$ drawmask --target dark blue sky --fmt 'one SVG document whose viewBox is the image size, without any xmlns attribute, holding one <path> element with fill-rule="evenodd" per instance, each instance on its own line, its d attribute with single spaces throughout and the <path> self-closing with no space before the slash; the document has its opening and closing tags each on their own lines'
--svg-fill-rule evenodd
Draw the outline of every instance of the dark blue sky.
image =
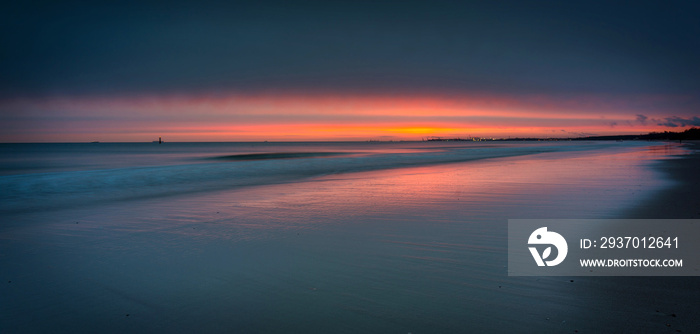
<svg viewBox="0 0 700 334">
<path fill-rule="evenodd" d="M 299 1 L 251 2 L 174 1 L 52 2 L 17 1 L 0 9 L 0 141 L 15 142 L 56 141 L 149 141 L 166 133 L 169 141 L 319 140 L 418 139 L 422 136 L 577 136 L 595 134 L 630 134 L 700 127 L 700 2 L 688 1 L 477 1 Z"/>
<path fill-rule="evenodd" d="M 700 87 L 700 11 L 698 2 L 655 1 L 603 2 L 441 1 L 417 2 L 395 1 L 361 2 L 291 1 L 218 4 L 214 2 L 87 3 L 19 1 L 0 10 L 0 93 L 3 97 L 61 95 L 114 95 L 150 93 L 245 92 L 313 92 L 400 94 L 452 94 L 490 92 L 502 94 L 541 94 L 565 96 L 569 94 L 674 94 L 692 96 L 696 106 Z"/>
</svg>

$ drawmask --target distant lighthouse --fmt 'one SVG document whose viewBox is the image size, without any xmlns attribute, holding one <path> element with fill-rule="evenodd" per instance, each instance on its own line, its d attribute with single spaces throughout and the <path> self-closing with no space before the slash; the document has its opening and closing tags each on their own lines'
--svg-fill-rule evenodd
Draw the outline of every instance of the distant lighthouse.
<svg viewBox="0 0 700 334">
<path fill-rule="evenodd" d="M 160 136 L 158 142 L 160 144 L 162 144 L 162 140 Z"/>
</svg>

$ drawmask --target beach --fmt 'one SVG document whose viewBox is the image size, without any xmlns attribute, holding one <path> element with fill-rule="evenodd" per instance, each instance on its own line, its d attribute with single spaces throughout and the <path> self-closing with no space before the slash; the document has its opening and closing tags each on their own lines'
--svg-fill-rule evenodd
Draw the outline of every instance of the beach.
<svg viewBox="0 0 700 334">
<path fill-rule="evenodd" d="M 3 195 L 1 238 L 0 333 L 82 332 L 232 332 L 249 333 L 368 332 L 372 333 L 521 332 L 559 333 L 590 332 L 698 332 L 698 277 L 511 277 L 507 275 L 507 219 L 698 218 L 698 197 L 693 195 L 699 156 L 691 153 L 693 145 L 655 142 L 450 144 L 432 143 L 287 145 L 181 146 L 163 155 L 144 145 L 145 153 L 125 154 L 122 146 L 101 155 L 98 163 L 83 147 L 71 154 L 85 158 L 78 164 L 64 164 L 60 156 L 42 170 L 28 172 L 14 155 L 1 180 L 7 189 Z M 108 166 L 109 157 L 120 154 L 120 166 Z"/>
<path fill-rule="evenodd" d="M 627 327 L 619 326 L 621 332 L 700 332 L 700 312 L 693 301 L 700 299 L 700 292 L 697 288 L 700 284 L 699 276 L 692 277 L 614 277 L 601 280 L 612 295 L 616 296 L 610 305 L 611 309 L 618 310 L 620 318 L 625 318 Z M 689 153 L 656 164 L 655 168 L 672 181 L 671 185 L 650 198 L 624 211 L 621 216 L 625 218 L 654 219 L 700 219 L 700 197 L 696 194 L 700 180 L 697 172 L 700 168 L 700 157 L 697 141 L 683 144 Z"/>
<path fill-rule="evenodd" d="M 673 186 L 659 193 L 652 199 L 636 207 L 627 214 L 630 218 L 660 218 L 695 219 L 700 218 L 700 197 L 698 197 L 697 190 L 700 185 L 700 176 L 698 172 L 700 165 L 700 154 L 697 153 L 700 148 L 700 144 L 696 141 L 690 141 L 683 145 L 694 154 L 685 155 L 678 159 L 666 160 L 657 167 L 674 182 Z"/>
</svg>

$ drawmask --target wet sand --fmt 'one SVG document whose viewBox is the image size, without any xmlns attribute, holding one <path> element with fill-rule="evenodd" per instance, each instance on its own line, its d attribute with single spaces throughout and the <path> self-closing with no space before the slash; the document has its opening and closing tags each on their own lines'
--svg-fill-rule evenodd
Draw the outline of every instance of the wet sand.
<svg viewBox="0 0 700 334">
<path fill-rule="evenodd" d="M 675 158 L 662 161 L 655 167 L 674 182 L 671 187 L 658 193 L 659 194 L 626 212 L 623 218 L 660 219 L 700 219 L 700 142 L 694 141 L 682 145 L 692 153 Z"/>
<path fill-rule="evenodd" d="M 619 321 L 611 321 L 599 324 L 598 330 L 613 332 L 646 333 L 700 333 L 700 308 L 697 303 L 700 299 L 700 276 L 688 277 L 599 277 L 579 280 L 596 285 L 602 302 L 597 302 L 592 298 L 592 303 L 608 310 L 619 317 Z M 673 159 L 662 160 L 654 167 L 672 181 L 672 185 L 636 206 L 622 212 L 620 218 L 651 219 L 700 219 L 700 197 L 698 191 L 700 184 L 700 142 L 684 143 L 690 154 L 680 155 Z M 694 238 L 700 238 L 700 232 Z"/>
<path fill-rule="evenodd" d="M 0 290 L 0 332 L 204 332 L 250 332 L 293 333 L 321 332 L 426 333 L 487 332 L 493 333 L 698 332 L 698 277 L 507 277 L 506 222 L 512 218 L 618 218 L 621 210 L 659 197 L 653 189 L 676 189 L 662 177 L 663 167 L 690 160 L 666 160 L 656 164 L 659 170 L 648 169 L 648 163 L 667 154 L 654 148 L 556 153 L 380 171 L 332 175 L 303 182 L 271 185 L 199 194 L 109 203 L 93 207 L 7 216 L 14 224 L 1 235 L 0 254 L 5 282 Z"/>
</svg>

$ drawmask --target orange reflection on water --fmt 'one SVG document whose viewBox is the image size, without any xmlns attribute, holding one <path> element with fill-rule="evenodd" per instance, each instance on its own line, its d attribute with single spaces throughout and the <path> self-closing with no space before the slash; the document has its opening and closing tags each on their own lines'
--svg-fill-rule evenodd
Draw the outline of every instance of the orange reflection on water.
<svg viewBox="0 0 700 334">
<path fill-rule="evenodd" d="M 249 239 L 265 238 L 268 234 L 283 231 L 316 230 L 324 226 L 377 226 L 377 234 L 394 233 L 396 226 L 404 225 L 430 233 L 429 229 L 446 224 L 460 230 L 460 224 L 480 223 L 464 233 L 483 233 L 492 237 L 498 233 L 487 230 L 490 223 L 503 227 L 508 219 L 540 218 L 619 218 L 617 214 L 647 198 L 656 190 L 668 184 L 658 172 L 648 167 L 649 163 L 663 156 L 661 152 L 676 152 L 677 146 L 671 145 L 665 148 L 628 147 L 622 142 L 619 147 L 590 151 L 547 153 L 446 164 L 331 175 L 280 184 L 273 184 L 178 196 L 138 206 L 128 203 L 129 210 L 117 209 L 127 216 L 119 221 L 120 227 L 126 230 L 156 230 L 166 233 L 200 238 Z M 134 226 L 125 226 L 132 221 Z"/>
<path fill-rule="evenodd" d="M 277 224 L 269 225 L 270 220 L 310 228 L 316 224 L 337 223 L 341 221 L 363 222 L 362 217 L 368 216 L 397 221 L 421 221 L 429 224 L 477 221 L 504 221 L 511 218 L 598 218 L 613 217 L 617 212 L 638 202 L 665 184 L 654 170 L 647 168 L 648 161 L 659 157 L 649 149 L 618 150 L 562 153 L 548 153 L 519 157 L 504 158 L 449 164 L 327 176 L 291 185 L 273 185 L 228 193 L 226 200 L 233 204 L 237 215 L 260 218 L 262 228 L 274 228 Z"/>
</svg>

